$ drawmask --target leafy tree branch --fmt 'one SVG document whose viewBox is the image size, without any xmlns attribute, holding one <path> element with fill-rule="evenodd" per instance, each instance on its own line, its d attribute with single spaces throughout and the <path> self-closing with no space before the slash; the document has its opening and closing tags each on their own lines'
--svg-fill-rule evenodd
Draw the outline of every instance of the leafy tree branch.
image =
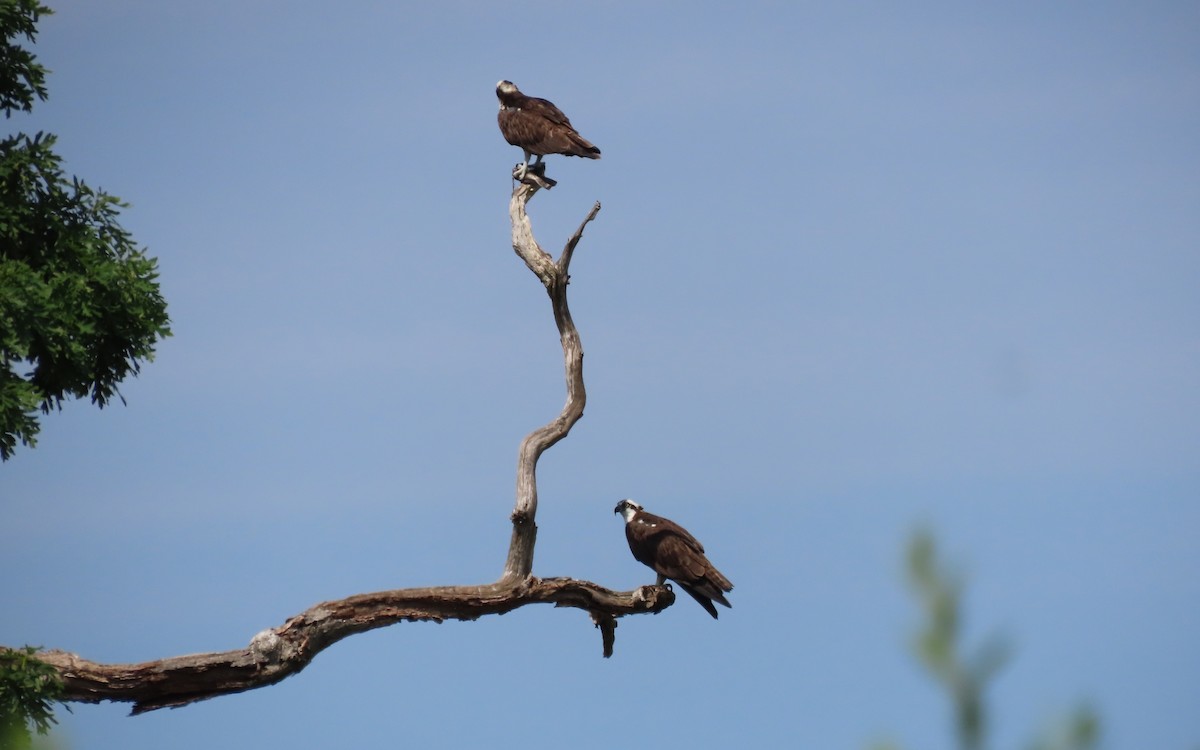
<svg viewBox="0 0 1200 750">
<path fill-rule="evenodd" d="M 36 414 L 62 408 L 64 400 L 87 397 L 101 408 L 120 395 L 118 383 L 140 372 L 141 363 L 153 359 L 157 342 L 170 334 L 169 321 L 157 279 L 157 261 L 145 254 L 118 222 L 120 210 L 127 207 L 120 199 L 64 173 L 53 135 L 40 132 L 32 136 L 18 133 L 0 140 L 0 460 L 11 459 L 18 443 L 33 447 L 41 427 Z M 46 99 L 45 68 L 14 39 L 36 40 L 36 21 L 50 9 L 30 0 L 0 0 L 0 107 L 8 118 L 15 111 L 31 111 L 34 101 Z"/>
</svg>

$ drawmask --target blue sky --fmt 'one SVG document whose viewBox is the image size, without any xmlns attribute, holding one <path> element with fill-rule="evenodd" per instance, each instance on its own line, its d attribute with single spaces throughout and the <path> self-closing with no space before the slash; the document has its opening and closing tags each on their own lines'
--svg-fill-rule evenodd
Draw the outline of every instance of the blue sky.
<svg viewBox="0 0 1200 750">
<path fill-rule="evenodd" d="M 504 563 L 518 440 L 557 413 L 563 401 L 561 357 L 547 299 L 508 242 L 509 170 L 521 155 L 497 133 L 493 84 L 503 77 L 560 105 L 605 155 L 600 162 L 550 157 L 558 187 L 530 204 L 537 238 L 556 254 L 595 199 L 604 204 L 574 259 L 571 302 L 587 356 L 588 411 L 571 435 L 542 458 L 536 570 L 628 589 L 653 577 L 629 555 L 613 505 L 627 495 L 691 528 L 737 587 L 719 623 L 685 600 L 659 616 L 623 619 L 611 661 L 582 612 L 530 607 L 473 623 L 406 624 L 345 640 L 279 686 L 131 719 L 124 705 L 74 706 L 59 734 L 73 748 L 408 746 L 704 746 L 854 748 L 883 737 L 928 750 L 951 747 L 947 708 L 906 648 L 917 619 L 900 568 L 905 539 L 924 523 L 968 579 L 968 642 L 1000 632 L 1016 653 L 991 690 L 995 748 L 1021 747 L 1040 726 L 1085 700 L 1103 716 L 1107 747 L 1193 748 L 1200 739 L 1200 543 L 1200 38 L 1200 11 L 1191 3 L 961 4 L 603 4 L 168 2 L 64 3 L 42 24 L 37 54 L 52 71 L 49 101 L 8 128 L 56 132 L 69 171 L 131 202 L 123 223 L 159 260 L 175 334 L 124 392 L 129 404 L 99 411 L 81 402 L 45 419 L 39 446 L 0 467 L 0 644 L 35 643 L 114 663 L 233 648 L 318 601 L 379 589 L 493 581 Z"/>
</svg>

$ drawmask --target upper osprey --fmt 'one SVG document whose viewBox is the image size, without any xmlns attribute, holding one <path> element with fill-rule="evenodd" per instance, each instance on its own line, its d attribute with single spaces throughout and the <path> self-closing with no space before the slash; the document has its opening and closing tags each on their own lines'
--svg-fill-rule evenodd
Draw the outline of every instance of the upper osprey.
<svg viewBox="0 0 1200 750">
<path fill-rule="evenodd" d="M 723 593 L 733 589 L 731 582 L 712 565 L 705 556 L 703 545 L 686 530 L 670 520 L 644 511 L 640 505 L 628 499 L 622 499 L 613 512 L 622 514 L 626 523 L 626 536 L 634 558 L 658 572 L 657 585 L 661 585 L 668 577 L 677 583 L 716 619 L 719 615 L 712 601 L 731 607 Z"/>
<path fill-rule="evenodd" d="M 536 166 L 546 154 L 559 154 L 596 159 L 600 159 L 600 150 L 584 138 L 574 129 L 566 115 L 551 102 L 540 98 L 525 96 L 511 81 L 503 80 L 497 84 L 496 93 L 499 100 L 498 124 L 506 141 L 524 151 L 524 167 Z M 529 162 L 531 154 L 538 156 L 532 166 Z"/>
</svg>

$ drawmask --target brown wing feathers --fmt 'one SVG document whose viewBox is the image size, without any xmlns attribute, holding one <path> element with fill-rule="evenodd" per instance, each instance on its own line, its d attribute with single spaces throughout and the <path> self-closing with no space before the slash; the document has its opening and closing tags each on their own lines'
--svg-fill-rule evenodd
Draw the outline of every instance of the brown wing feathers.
<svg viewBox="0 0 1200 750">
<path fill-rule="evenodd" d="M 676 582 L 716 619 L 717 611 L 711 602 L 715 601 L 726 607 L 732 607 L 723 593 L 733 589 L 731 582 L 712 565 L 705 555 L 703 545 L 687 531 L 670 520 L 641 511 L 626 527 L 626 533 L 636 558 L 663 576 Z"/>
<path fill-rule="evenodd" d="M 497 88 L 497 95 L 502 105 L 497 118 L 503 136 L 511 144 L 536 155 L 558 154 L 595 159 L 600 159 L 600 150 L 577 132 L 566 115 L 550 101 L 524 95 L 509 82 L 501 81 Z"/>
</svg>

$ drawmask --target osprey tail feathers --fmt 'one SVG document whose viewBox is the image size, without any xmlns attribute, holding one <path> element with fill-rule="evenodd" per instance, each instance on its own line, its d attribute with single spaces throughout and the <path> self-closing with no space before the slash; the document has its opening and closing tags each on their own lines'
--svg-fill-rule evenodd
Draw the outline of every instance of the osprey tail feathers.
<svg viewBox="0 0 1200 750">
<path fill-rule="evenodd" d="M 576 156 L 593 159 L 601 159 L 601 150 L 595 146 L 577 133 L 571 132 L 568 136 L 572 143 L 573 148 L 568 155 Z"/>
<path fill-rule="evenodd" d="M 708 596 L 707 593 L 702 593 L 691 585 L 676 581 L 682 589 L 693 598 L 715 619 L 719 619 L 717 610 L 713 603 L 714 600 L 728 608 L 732 607 L 722 594 L 717 591 L 717 596 L 713 597 Z"/>
</svg>

